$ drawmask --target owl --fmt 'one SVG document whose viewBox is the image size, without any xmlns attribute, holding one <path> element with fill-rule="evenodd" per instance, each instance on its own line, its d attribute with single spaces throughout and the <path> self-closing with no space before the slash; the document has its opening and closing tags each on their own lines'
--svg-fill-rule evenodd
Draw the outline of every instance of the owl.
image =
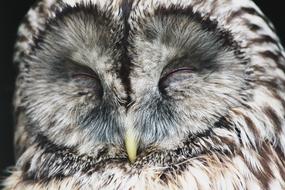
<svg viewBox="0 0 285 190">
<path fill-rule="evenodd" d="M 51 0 L 42 0 L 36 2 L 24 19 L 19 29 L 15 50 L 14 62 L 19 66 L 14 102 L 16 123 L 15 141 L 16 165 L 8 171 L 12 174 L 3 182 L 4 190 L 130 190 L 154 189 L 159 190 L 235 190 L 281 190 L 285 188 L 285 53 L 273 26 L 256 5 L 249 0 Z"/>
</svg>

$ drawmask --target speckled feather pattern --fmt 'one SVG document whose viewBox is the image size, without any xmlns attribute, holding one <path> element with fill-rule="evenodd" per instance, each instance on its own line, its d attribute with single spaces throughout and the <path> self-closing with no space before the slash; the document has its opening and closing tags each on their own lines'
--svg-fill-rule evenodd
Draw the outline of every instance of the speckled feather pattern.
<svg viewBox="0 0 285 190">
<path fill-rule="evenodd" d="M 136 0 L 132 1 L 116 0 L 112 1 L 106 0 L 41 0 L 34 5 L 24 19 L 19 29 L 14 59 L 20 70 L 15 95 L 15 114 L 17 118 L 17 127 L 15 137 L 17 164 L 11 170 L 11 175 L 3 183 L 5 190 L 31 190 L 116 189 L 120 190 L 129 189 L 162 189 L 224 190 L 229 189 L 281 190 L 285 188 L 285 53 L 272 24 L 256 5 L 251 0 Z M 95 47 L 96 53 L 92 52 L 93 58 L 82 53 L 72 55 L 74 60 L 85 60 L 92 69 L 98 70 L 98 75 L 104 77 L 104 88 L 109 90 L 110 103 L 102 105 L 112 110 L 116 106 L 116 111 L 108 113 L 106 117 L 112 117 L 112 127 L 97 135 L 89 135 L 102 130 L 85 128 L 81 130 L 74 127 L 76 120 L 71 114 L 82 112 L 87 115 L 92 113 L 80 111 L 96 105 L 97 99 L 89 97 L 95 103 L 91 105 L 86 103 L 88 96 L 77 100 L 75 109 L 72 95 L 74 87 L 68 86 L 64 89 L 64 81 L 57 80 L 45 85 L 44 81 L 39 88 L 28 86 L 34 83 L 33 76 L 39 77 L 35 73 L 41 69 L 34 63 L 40 55 L 45 61 L 50 53 L 44 53 L 48 46 L 43 45 L 41 37 L 46 35 L 49 40 L 58 39 L 52 32 L 42 35 L 47 31 L 56 31 L 61 22 L 54 24 L 49 22 L 59 17 L 64 17 L 63 11 L 79 6 L 95 6 L 103 12 L 108 12 L 107 17 L 112 20 L 102 31 L 111 35 L 103 36 L 108 43 L 102 47 Z M 208 85 L 206 91 L 211 91 L 211 98 L 202 88 L 199 98 L 191 97 L 192 103 L 184 103 L 181 109 L 174 109 L 166 116 L 174 119 L 167 129 L 169 133 L 165 133 L 163 122 L 168 123 L 163 114 L 159 115 L 160 109 L 147 113 L 153 107 L 147 103 L 163 102 L 157 95 L 153 82 L 161 75 L 154 72 L 161 69 L 156 60 L 176 54 L 175 43 L 162 46 L 150 36 L 142 37 L 147 29 L 154 27 L 158 35 L 164 32 L 164 25 L 158 23 L 165 21 L 156 15 L 168 10 L 176 11 L 175 6 L 199 19 L 194 19 L 182 16 L 184 21 L 195 22 L 190 26 L 198 31 L 203 30 L 196 24 L 197 20 L 214 23 L 214 33 L 209 32 L 210 37 L 225 31 L 219 38 L 228 38 L 220 44 L 230 43 L 230 48 L 223 49 L 222 45 L 216 45 L 225 57 L 219 57 L 220 69 L 224 76 L 212 75 L 212 80 L 218 80 L 215 85 Z M 144 130 L 137 129 L 137 136 L 141 141 L 142 151 L 134 163 L 129 163 L 122 145 L 123 132 L 115 126 L 145 126 Z M 193 83 L 192 92 L 171 85 L 166 89 L 168 96 L 179 102 L 194 91 L 200 94 Z M 112 66 L 112 58 L 123 61 L 125 65 Z M 61 91 L 61 95 L 47 96 L 48 91 L 56 92 Z M 65 28 L 76 28 L 76 24 L 66 22 Z M 103 121 L 93 122 L 90 118 L 90 124 L 105 126 Z M 190 120 L 181 120 L 174 115 L 184 115 Z M 158 127 L 153 136 L 148 126 Z M 90 60 L 100 60 L 93 69 Z M 62 101 L 65 106 L 63 110 L 56 104 Z M 126 16 L 122 8 L 130 9 Z M 190 113 L 184 113 L 191 108 L 196 108 Z M 33 53 L 42 48 L 43 53 Z M 226 66 L 231 61 L 238 64 Z M 126 114 L 125 107 L 133 114 Z M 189 37 L 186 32 L 179 35 Z M 126 49 L 118 48 L 126 44 Z M 70 35 L 67 31 L 62 37 Z M 97 112 L 106 112 L 103 108 Z M 45 82 L 45 75 L 40 73 Z M 146 42 L 150 37 L 152 42 Z M 117 45 L 107 45 L 112 42 Z M 132 57 L 127 60 L 124 56 Z M 175 93 L 182 93 L 178 97 Z M 188 122 L 196 125 L 184 124 Z M 59 46 L 63 45 L 58 41 Z M 64 102 L 63 97 L 68 101 Z"/>
</svg>

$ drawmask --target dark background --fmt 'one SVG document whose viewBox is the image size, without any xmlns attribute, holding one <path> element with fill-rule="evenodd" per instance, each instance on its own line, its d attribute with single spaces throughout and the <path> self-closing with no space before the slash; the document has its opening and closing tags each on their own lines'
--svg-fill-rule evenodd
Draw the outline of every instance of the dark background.
<svg viewBox="0 0 285 190">
<path fill-rule="evenodd" d="M 0 45 L 1 43 L 0 66 L 0 176 L 5 175 L 4 168 L 6 168 L 14 164 L 13 155 L 13 127 L 12 100 L 16 70 L 12 63 L 13 47 L 15 39 L 17 28 L 21 20 L 28 10 L 31 5 L 33 4 L 34 0 L 2 0 L 0 7 L 1 21 L 0 25 L 1 37 Z M 285 13 L 283 9 L 282 1 L 256 0 L 256 2 L 270 19 L 272 20 L 276 27 L 277 31 L 283 42 L 285 45 L 285 22 L 284 24 Z"/>
</svg>

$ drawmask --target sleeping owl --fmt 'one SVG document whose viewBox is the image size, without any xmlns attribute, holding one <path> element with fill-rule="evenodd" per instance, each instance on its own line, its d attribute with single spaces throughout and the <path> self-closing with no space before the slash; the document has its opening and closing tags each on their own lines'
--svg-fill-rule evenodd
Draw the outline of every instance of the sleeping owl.
<svg viewBox="0 0 285 190">
<path fill-rule="evenodd" d="M 10 170 L 11 174 L 3 183 L 5 190 L 95 190 L 101 189 L 114 190 L 168 189 L 178 190 L 230 190 L 234 189 L 245 190 L 285 189 L 285 53 L 273 26 L 256 5 L 250 0 L 47 0 L 40 0 L 30 9 L 19 29 L 15 50 L 14 61 L 19 70 L 14 101 L 16 124 L 15 141 L 16 165 Z"/>
</svg>

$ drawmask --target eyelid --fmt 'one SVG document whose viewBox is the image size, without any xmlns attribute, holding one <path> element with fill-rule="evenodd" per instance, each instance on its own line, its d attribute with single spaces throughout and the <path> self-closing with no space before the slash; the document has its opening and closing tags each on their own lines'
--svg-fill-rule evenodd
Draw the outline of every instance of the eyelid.
<svg viewBox="0 0 285 190">
<path fill-rule="evenodd" d="M 69 69 L 70 71 L 70 77 L 73 78 L 83 77 L 95 79 L 99 79 L 99 78 L 96 72 L 90 67 L 86 65 L 76 62 L 72 60 L 68 60 L 66 63 L 66 69 Z"/>
<path fill-rule="evenodd" d="M 98 76 L 94 73 L 79 72 L 73 74 L 72 77 L 76 82 L 79 86 L 81 90 L 83 89 L 84 90 L 79 92 L 80 97 L 88 94 L 91 93 L 90 89 L 92 89 L 94 89 L 91 91 L 97 95 L 97 97 L 102 97 L 104 93 L 101 81 Z M 86 91 L 85 89 L 89 89 L 89 90 Z"/>
<path fill-rule="evenodd" d="M 191 72 L 196 70 L 192 67 L 182 67 L 180 68 L 179 68 L 172 70 L 169 72 L 163 75 L 161 79 L 165 79 L 172 75 L 172 74 L 182 71 L 186 71 Z"/>
<path fill-rule="evenodd" d="M 85 77 L 94 79 L 98 80 L 99 79 L 97 75 L 93 74 L 85 73 L 77 73 L 72 75 L 73 78 L 82 77 L 82 76 Z"/>
</svg>

